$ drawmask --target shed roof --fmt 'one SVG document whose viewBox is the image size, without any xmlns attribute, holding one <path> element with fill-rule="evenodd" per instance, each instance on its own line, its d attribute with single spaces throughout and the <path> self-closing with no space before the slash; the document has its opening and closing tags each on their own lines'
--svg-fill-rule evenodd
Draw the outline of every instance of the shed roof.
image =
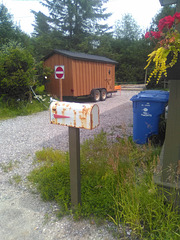
<svg viewBox="0 0 180 240">
<path fill-rule="evenodd" d="M 117 62 L 113 60 L 102 56 L 87 54 L 79 52 L 73 52 L 65 50 L 61 50 L 55 49 L 54 50 L 42 59 L 46 60 L 47 59 L 54 54 L 58 54 L 63 55 L 70 58 L 80 60 L 90 61 L 97 62 L 102 62 L 106 63 L 117 64 Z"/>
</svg>

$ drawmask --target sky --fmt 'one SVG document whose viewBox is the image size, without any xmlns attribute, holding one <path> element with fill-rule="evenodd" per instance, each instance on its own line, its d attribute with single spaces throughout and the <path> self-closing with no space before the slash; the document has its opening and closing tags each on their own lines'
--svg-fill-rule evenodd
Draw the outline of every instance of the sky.
<svg viewBox="0 0 180 240">
<path fill-rule="evenodd" d="M 124 14 L 130 13 L 133 17 L 138 25 L 144 30 L 149 27 L 153 17 L 157 14 L 161 7 L 159 0 L 111 0 L 104 6 L 107 8 L 107 12 L 111 12 L 112 16 L 109 18 L 107 23 L 112 27 L 116 21 L 121 19 Z M 2 3 L 8 8 L 8 12 L 13 15 L 13 20 L 22 30 L 28 34 L 31 34 L 33 31 L 34 16 L 31 12 L 31 10 L 35 10 L 36 12 L 41 11 L 48 16 L 48 10 L 42 6 L 38 0 L 0 0 L 0 3 Z"/>
</svg>

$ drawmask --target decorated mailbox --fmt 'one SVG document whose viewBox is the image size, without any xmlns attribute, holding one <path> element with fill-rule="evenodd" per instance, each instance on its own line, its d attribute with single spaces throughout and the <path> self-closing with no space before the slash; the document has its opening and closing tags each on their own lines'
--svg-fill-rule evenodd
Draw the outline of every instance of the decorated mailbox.
<svg viewBox="0 0 180 240">
<path fill-rule="evenodd" d="M 98 105 L 94 104 L 82 104 L 78 103 L 62 102 L 56 101 L 51 103 L 50 108 L 50 113 L 51 123 L 53 124 L 57 124 L 70 127 L 80 128 L 89 129 L 93 129 L 99 125 L 99 109 Z"/>
</svg>

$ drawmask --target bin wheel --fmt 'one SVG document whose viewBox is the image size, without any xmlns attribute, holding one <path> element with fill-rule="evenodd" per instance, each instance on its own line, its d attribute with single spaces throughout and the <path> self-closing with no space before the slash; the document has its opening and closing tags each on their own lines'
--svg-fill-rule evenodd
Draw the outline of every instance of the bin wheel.
<svg viewBox="0 0 180 240">
<path fill-rule="evenodd" d="M 99 90 L 98 89 L 94 89 L 92 93 L 93 101 L 97 102 L 100 101 L 101 95 Z"/>
<path fill-rule="evenodd" d="M 101 101 L 105 101 L 107 97 L 107 93 L 106 89 L 102 89 L 100 93 L 101 94 L 100 99 Z"/>
</svg>

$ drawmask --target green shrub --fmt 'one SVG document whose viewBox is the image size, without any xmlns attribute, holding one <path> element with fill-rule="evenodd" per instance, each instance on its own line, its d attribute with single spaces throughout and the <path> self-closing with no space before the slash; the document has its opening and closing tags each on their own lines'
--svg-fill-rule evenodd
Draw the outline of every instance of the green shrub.
<svg viewBox="0 0 180 240">
<path fill-rule="evenodd" d="M 15 43 L 9 43 L 8 45 L 4 45 L 1 49 L 0 54 L 0 87 L 1 91 L 0 93 L 3 94 L 6 99 L 27 99 L 29 96 L 29 86 L 35 85 L 34 84 L 34 77 L 35 73 L 34 64 L 34 60 L 32 56 L 27 50 L 23 48 L 19 45 Z"/>
<path fill-rule="evenodd" d="M 15 105 L 19 101 L 30 100 L 31 102 L 32 95 L 30 87 L 34 87 L 35 91 L 39 94 L 44 94 L 45 86 L 44 87 L 45 81 L 48 81 L 49 77 L 53 71 L 48 67 L 44 67 L 42 61 L 37 63 L 29 51 L 28 51 L 19 44 L 15 42 L 10 42 L 6 45 L 3 45 L 0 50 L 0 91 L 1 101 L 8 102 L 8 105 Z"/>
</svg>

